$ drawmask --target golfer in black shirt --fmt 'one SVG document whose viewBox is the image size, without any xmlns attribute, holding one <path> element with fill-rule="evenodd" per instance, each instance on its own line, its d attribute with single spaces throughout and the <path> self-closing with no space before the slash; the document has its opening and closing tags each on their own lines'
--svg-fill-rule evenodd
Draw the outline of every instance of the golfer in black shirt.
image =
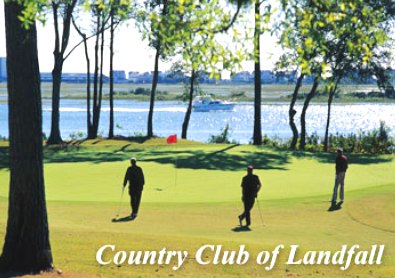
<svg viewBox="0 0 395 278">
<path fill-rule="evenodd" d="M 336 168 L 335 166 L 336 172 L 336 176 L 335 181 L 332 198 L 332 205 L 333 207 L 336 203 L 338 194 L 338 189 L 340 185 L 340 203 L 342 204 L 344 201 L 344 185 L 345 175 L 348 168 L 348 158 L 343 154 L 343 150 L 340 148 L 337 149 L 336 164 Z"/>
<path fill-rule="evenodd" d="M 250 212 L 253 207 L 256 198 L 259 191 L 261 187 L 261 183 L 258 176 L 253 174 L 253 166 L 248 166 L 247 171 L 247 175 L 243 177 L 241 185 L 242 189 L 242 200 L 244 204 L 244 212 L 238 217 L 239 219 L 240 224 L 242 227 L 242 222 L 245 218 L 246 220 L 246 227 L 250 226 L 251 223 Z"/>
<path fill-rule="evenodd" d="M 133 219 L 137 217 L 138 212 L 142 194 L 144 183 L 145 183 L 143 171 L 142 171 L 141 167 L 137 166 L 136 163 L 136 158 L 132 157 L 130 161 L 131 162 L 131 166 L 127 169 L 124 180 L 123 186 L 124 188 L 129 180 L 129 193 L 131 200 L 131 205 L 132 211 L 131 216 Z"/>
</svg>

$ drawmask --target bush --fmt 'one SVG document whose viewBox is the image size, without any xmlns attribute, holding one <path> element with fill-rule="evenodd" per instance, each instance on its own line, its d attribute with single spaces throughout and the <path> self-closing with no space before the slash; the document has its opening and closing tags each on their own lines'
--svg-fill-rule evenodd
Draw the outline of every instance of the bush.
<svg viewBox="0 0 395 278">
<path fill-rule="evenodd" d="M 242 91 L 240 92 L 233 92 L 230 97 L 231 99 L 240 98 L 246 98 L 247 96 L 246 92 Z"/>
<path fill-rule="evenodd" d="M 219 144 L 224 143 L 224 144 L 231 143 L 229 139 L 229 133 L 230 129 L 229 124 L 225 124 L 227 125 L 224 127 L 219 135 L 210 135 L 208 142 L 209 143 L 215 143 Z"/>
<path fill-rule="evenodd" d="M 390 128 L 386 126 L 384 121 L 381 121 L 379 127 L 367 133 L 364 131 L 359 131 L 357 134 L 341 135 L 338 134 L 334 135 L 331 134 L 329 138 L 329 146 L 331 150 L 335 150 L 338 147 L 342 147 L 346 152 L 353 153 L 362 153 L 381 154 L 385 154 L 392 153 L 395 146 L 394 140 L 389 136 Z"/>
<path fill-rule="evenodd" d="M 71 140 L 81 140 L 85 138 L 86 136 L 86 134 L 84 132 L 80 131 L 75 131 L 71 133 L 70 134 L 69 136 Z"/>
<path fill-rule="evenodd" d="M 385 94 L 381 92 L 375 91 L 371 91 L 367 93 L 365 92 L 356 92 L 348 93 L 347 96 L 351 96 L 352 97 L 361 99 L 372 98 L 384 98 L 385 96 Z"/>
<path fill-rule="evenodd" d="M 131 93 L 137 95 L 144 95 L 149 96 L 150 94 L 150 89 L 139 87 L 137 88 L 133 91 L 132 89 Z"/>
</svg>

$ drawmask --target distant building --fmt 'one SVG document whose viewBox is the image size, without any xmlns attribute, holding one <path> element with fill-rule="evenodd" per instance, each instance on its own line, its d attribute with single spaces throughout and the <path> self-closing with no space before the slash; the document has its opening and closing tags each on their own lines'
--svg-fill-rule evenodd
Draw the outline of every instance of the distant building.
<svg viewBox="0 0 395 278">
<path fill-rule="evenodd" d="M 114 81 L 115 83 L 120 82 L 120 83 L 128 81 L 126 80 L 126 76 L 125 71 L 119 70 L 115 70 L 113 71 L 113 75 Z"/>
<path fill-rule="evenodd" d="M 128 82 L 131 83 L 136 83 L 143 84 L 148 83 L 148 84 L 152 82 L 153 74 L 150 72 L 146 72 L 142 73 L 138 72 L 129 72 L 128 75 Z"/>
<path fill-rule="evenodd" d="M 272 71 L 266 70 L 262 70 L 261 73 L 261 80 L 262 84 L 270 84 L 275 83 L 276 79 L 276 77 Z"/>
<path fill-rule="evenodd" d="M 87 83 L 87 74 L 85 73 L 62 73 L 62 82 L 69 83 Z M 41 82 L 52 82 L 52 73 L 45 72 L 41 72 L 40 75 L 41 79 Z M 109 78 L 106 76 L 103 77 L 103 82 L 106 83 L 109 81 Z M 94 74 L 90 73 L 90 79 L 92 83 L 94 79 Z"/>
<path fill-rule="evenodd" d="M 7 79 L 7 75 L 6 58 L 4 57 L 0 57 L 0 82 L 3 81 L 4 81 Z"/>
<path fill-rule="evenodd" d="M 139 72 L 132 71 L 128 73 L 128 82 L 133 83 L 137 83 L 139 78 L 140 74 Z"/>
<path fill-rule="evenodd" d="M 282 71 L 284 72 L 279 72 L 273 73 L 273 75 L 275 78 L 272 83 L 275 84 L 292 84 L 296 83 L 297 77 L 297 72 L 295 71 Z M 304 83 L 306 83 L 305 81 Z"/>
<path fill-rule="evenodd" d="M 243 72 L 238 72 L 234 74 L 235 75 L 231 77 L 231 80 L 234 82 L 252 82 L 254 77 L 253 77 L 251 73 L 247 71 L 241 71 Z"/>
</svg>

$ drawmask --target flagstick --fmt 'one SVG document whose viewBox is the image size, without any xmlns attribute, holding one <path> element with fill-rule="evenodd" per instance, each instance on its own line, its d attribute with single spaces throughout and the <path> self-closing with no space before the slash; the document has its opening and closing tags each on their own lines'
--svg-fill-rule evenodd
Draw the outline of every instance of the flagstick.
<svg viewBox="0 0 395 278">
<path fill-rule="evenodd" d="M 170 135 L 167 139 L 167 143 L 170 144 L 177 144 L 177 136 L 175 133 L 174 135 Z M 177 154 L 176 154 L 174 160 L 175 177 L 174 183 L 175 187 L 177 183 L 177 161 L 178 159 Z M 175 147 L 176 152 L 177 152 L 177 147 Z"/>
<path fill-rule="evenodd" d="M 177 184 L 177 176 L 178 160 L 178 156 L 177 151 L 178 147 L 177 146 L 177 142 L 174 144 L 176 145 L 175 148 L 176 152 L 175 159 L 175 187 Z"/>
<path fill-rule="evenodd" d="M 177 184 L 177 154 L 175 157 L 175 187 Z"/>
</svg>

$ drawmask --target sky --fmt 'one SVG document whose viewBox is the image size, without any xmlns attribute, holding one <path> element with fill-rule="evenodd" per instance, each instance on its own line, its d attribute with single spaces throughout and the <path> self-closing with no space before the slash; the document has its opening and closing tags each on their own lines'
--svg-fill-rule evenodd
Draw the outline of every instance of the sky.
<svg viewBox="0 0 395 278">
<path fill-rule="evenodd" d="M 117 30 L 115 36 L 115 42 L 114 69 L 117 70 L 144 72 L 153 70 L 154 66 L 154 51 L 148 46 L 148 42 L 142 40 L 141 35 L 133 24 L 133 22 L 122 24 Z M 53 49 L 54 33 L 52 24 L 49 17 L 45 25 L 38 22 L 37 25 L 39 61 L 41 72 L 51 72 L 53 67 Z M 262 69 L 268 69 L 272 68 L 275 59 L 278 55 L 278 48 L 275 43 L 275 39 L 269 35 L 265 35 L 261 37 L 262 53 Z M 86 72 L 86 66 L 83 45 L 80 45 L 70 56 L 65 62 L 63 72 Z M 4 1 L 0 0 L 0 57 L 6 57 L 4 16 Z M 82 40 L 72 26 L 72 32 L 68 48 L 69 50 Z M 243 63 L 243 70 L 253 71 L 253 61 L 247 61 Z M 161 62 L 159 66 L 159 70 L 163 71 L 170 70 L 171 64 L 169 63 Z M 108 65 L 104 65 L 105 71 L 108 71 Z M 109 48 L 108 41 L 105 49 Z"/>
</svg>

